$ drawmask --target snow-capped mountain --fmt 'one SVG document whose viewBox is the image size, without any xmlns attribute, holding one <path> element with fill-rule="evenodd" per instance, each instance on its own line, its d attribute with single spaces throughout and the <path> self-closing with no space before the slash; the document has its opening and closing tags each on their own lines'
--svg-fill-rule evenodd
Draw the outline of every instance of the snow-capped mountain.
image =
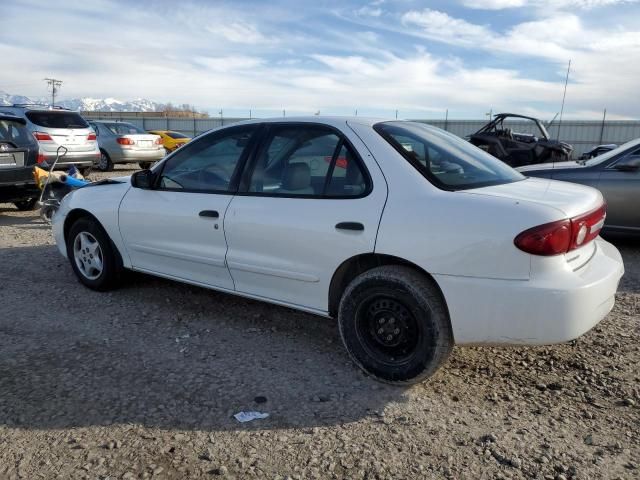
<svg viewBox="0 0 640 480">
<path fill-rule="evenodd" d="M 113 98 L 107 98 L 101 99 L 88 97 L 62 100 L 57 101 L 56 105 L 73 110 L 86 111 L 114 111 L 147 112 L 162 111 L 165 105 L 146 99 L 137 99 L 129 101 L 123 101 Z M 6 106 L 14 104 L 21 104 L 30 103 L 49 105 L 50 99 L 46 97 L 28 97 L 20 95 L 12 95 L 0 90 L 0 106 Z"/>
</svg>

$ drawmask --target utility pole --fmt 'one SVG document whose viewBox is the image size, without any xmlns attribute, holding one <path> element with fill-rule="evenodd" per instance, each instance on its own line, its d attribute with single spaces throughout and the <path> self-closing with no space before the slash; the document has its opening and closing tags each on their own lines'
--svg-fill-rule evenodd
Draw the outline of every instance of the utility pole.
<svg viewBox="0 0 640 480">
<path fill-rule="evenodd" d="M 603 142 L 605 125 L 606 117 L 606 108 L 605 108 L 603 113 L 603 117 L 602 119 L 600 137 L 599 144 L 602 144 Z"/>
<path fill-rule="evenodd" d="M 55 105 L 55 98 L 59 88 L 62 85 L 63 81 L 61 80 L 56 79 L 52 78 L 45 78 L 44 80 L 46 81 L 49 87 L 51 87 L 52 100 L 51 105 L 53 108 Z"/>
<path fill-rule="evenodd" d="M 445 116 L 444 130 L 447 131 L 448 129 L 448 109 L 446 109 Z"/>
<path fill-rule="evenodd" d="M 398 117 L 398 111 L 396 108 L 395 113 L 395 118 L 397 121 Z"/>
</svg>

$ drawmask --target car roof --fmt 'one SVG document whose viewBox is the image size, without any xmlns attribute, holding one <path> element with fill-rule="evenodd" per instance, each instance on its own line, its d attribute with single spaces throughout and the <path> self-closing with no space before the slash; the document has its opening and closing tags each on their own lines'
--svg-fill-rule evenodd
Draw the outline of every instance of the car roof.
<svg viewBox="0 0 640 480">
<path fill-rule="evenodd" d="M 26 125 L 26 120 L 11 113 L 8 113 L 0 112 L 0 120 L 3 121 L 10 121 L 19 123 L 23 125 Z"/>
<path fill-rule="evenodd" d="M 324 124 L 337 127 L 345 125 L 346 123 L 355 124 L 360 124 L 368 126 L 372 126 L 377 123 L 387 121 L 391 121 L 391 119 L 367 117 L 355 116 L 325 116 L 314 115 L 310 116 L 277 117 L 265 118 L 260 118 L 242 121 L 232 125 L 245 124 L 274 123 L 311 123 Z"/>
</svg>

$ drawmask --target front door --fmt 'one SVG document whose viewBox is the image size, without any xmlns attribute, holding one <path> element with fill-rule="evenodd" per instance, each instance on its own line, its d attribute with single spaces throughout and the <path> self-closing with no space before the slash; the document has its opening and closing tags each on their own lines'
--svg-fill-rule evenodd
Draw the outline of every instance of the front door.
<svg viewBox="0 0 640 480">
<path fill-rule="evenodd" d="M 237 178 L 250 148 L 252 138 L 258 125 L 248 125 L 208 134 L 195 140 L 167 159 L 153 171 L 158 175 L 156 187 L 152 189 L 131 188 L 124 197 L 119 210 L 119 226 L 134 269 L 206 285 L 233 290 L 233 283 L 225 262 L 227 247 L 223 227 L 226 212 L 237 186 Z"/>
<path fill-rule="evenodd" d="M 623 231 L 631 229 L 640 230 L 640 183 L 640 170 L 636 168 L 626 169 L 622 166 L 640 163 L 640 148 L 617 160 L 602 171 L 597 188 L 601 191 L 607 202 L 607 209 L 606 226 Z"/>
<path fill-rule="evenodd" d="M 333 274 L 340 264 L 353 256 L 374 251 L 376 235 L 386 196 L 386 185 L 379 168 L 357 136 L 314 123 L 271 124 L 259 151 L 244 177 L 244 185 L 230 203 L 225 220 L 225 231 L 229 247 L 227 261 L 237 291 L 299 306 L 320 312 L 327 312 L 329 285 Z"/>
</svg>

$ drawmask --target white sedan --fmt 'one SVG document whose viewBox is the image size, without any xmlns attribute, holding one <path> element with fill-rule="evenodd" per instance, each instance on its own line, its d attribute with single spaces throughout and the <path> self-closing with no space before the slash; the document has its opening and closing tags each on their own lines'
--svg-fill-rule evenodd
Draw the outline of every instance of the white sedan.
<svg viewBox="0 0 640 480">
<path fill-rule="evenodd" d="M 52 223 L 59 251 L 66 256 L 79 280 L 87 287 L 102 291 L 117 285 L 119 271 L 129 269 L 336 318 L 350 357 L 366 372 L 386 382 L 413 383 L 432 375 L 446 359 L 454 345 L 532 345 L 565 342 L 586 333 L 609 313 L 624 268 L 619 251 L 598 236 L 607 211 L 601 194 L 593 188 L 545 179 L 527 178 L 471 144 L 442 130 L 415 122 L 315 117 L 250 121 L 216 129 L 191 142 L 148 170 L 79 189 L 66 196 Z"/>
</svg>

